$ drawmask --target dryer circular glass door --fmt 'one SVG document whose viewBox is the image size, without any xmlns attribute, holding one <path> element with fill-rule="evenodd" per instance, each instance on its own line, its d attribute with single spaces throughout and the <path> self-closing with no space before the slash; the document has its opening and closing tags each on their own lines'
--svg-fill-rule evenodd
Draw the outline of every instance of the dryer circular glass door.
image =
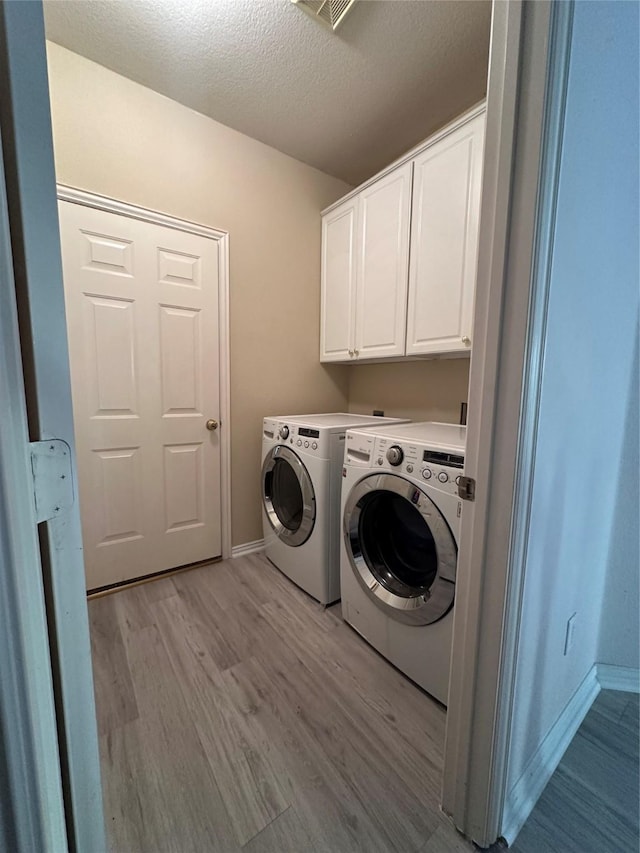
<svg viewBox="0 0 640 853">
<path fill-rule="evenodd" d="M 262 477 L 263 504 L 268 519 L 278 537 L 287 544 L 293 547 L 303 544 L 310 536 L 315 523 L 316 511 L 315 495 L 311 479 L 305 466 L 295 452 L 283 445 L 276 445 L 267 455 L 263 463 Z"/>
<path fill-rule="evenodd" d="M 420 487 L 393 473 L 367 476 L 353 487 L 345 506 L 343 523 L 346 548 L 352 567 L 361 585 L 376 604 L 398 621 L 418 625 L 430 624 L 443 617 L 450 609 L 454 602 L 457 549 L 452 532 L 438 507 Z"/>
</svg>

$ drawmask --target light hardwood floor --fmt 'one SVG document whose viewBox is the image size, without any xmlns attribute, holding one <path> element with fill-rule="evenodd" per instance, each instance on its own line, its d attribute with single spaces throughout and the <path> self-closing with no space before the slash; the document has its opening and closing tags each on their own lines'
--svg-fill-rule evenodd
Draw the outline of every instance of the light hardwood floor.
<svg viewBox="0 0 640 853">
<path fill-rule="evenodd" d="M 438 807 L 443 755 L 445 710 L 396 671 L 342 622 L 338 606 L 324 610 L 258 555 L 214 564 L 90 601 L 90 611 L 107 830 L 111 849 L 123 853 L 167 851 L 203 853 L 355 853 L 467 853 L 474 849 L 451 826 Z"/>
<path fill-rule="evenodd" d="M 445 710 L 395 670 L 342 622 L 338 605 L 324 610 L 258 555 L 199 568 L 93 600 L 89 604 L 107 829 L 111 850 L 120 853 L 356 853 L 469 853 L 475 849 L 453 829 L 438 807 L 444 740 Z M 638 695 L 605 691 L 601 693 L 512 848 L 515 853 L 636 853 L 638 846 Z"/>
</svg>

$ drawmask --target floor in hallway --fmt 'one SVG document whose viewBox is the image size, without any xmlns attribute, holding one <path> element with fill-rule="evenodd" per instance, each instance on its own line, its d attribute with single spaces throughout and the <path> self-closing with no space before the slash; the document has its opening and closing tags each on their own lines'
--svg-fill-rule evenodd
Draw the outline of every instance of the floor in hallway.
<svg viewBox="0 0 640 853">
<path fill-rule="evenodd" d="M 530 816 L 511 849 L 515 853 L 636 853 L 639 849 L 639 810 L 640 796 L 639 773 L 639 694 L 606 690 L 601 691 Z"/>
</svg>

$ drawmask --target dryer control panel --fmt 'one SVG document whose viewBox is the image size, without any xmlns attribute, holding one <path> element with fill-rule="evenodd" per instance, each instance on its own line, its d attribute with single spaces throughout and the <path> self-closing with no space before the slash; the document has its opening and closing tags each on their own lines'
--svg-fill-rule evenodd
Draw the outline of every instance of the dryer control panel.
<svg viewBox="0 0 640 853">
<path fill-rule="evenodd" d="M 267 418 L 263 422 L 263 442 L 268 442 L 285 444 L 298 452 L 315 456 L 319 458 L 328 458 L 330 450 L 330 437 L 326 431 Z"/>
</svg>

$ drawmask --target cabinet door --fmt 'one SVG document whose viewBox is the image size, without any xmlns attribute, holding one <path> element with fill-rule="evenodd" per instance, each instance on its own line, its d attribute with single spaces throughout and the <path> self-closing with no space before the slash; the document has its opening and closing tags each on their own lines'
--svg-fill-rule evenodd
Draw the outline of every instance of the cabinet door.
<svg viewBox="0 0 640 853">
<path fill-rule="evenodd" d="M 414 173 L 411 248 L 407 329 L 407 355 L 462 351 L 470 349 L 475 286 L 485 118 L 483 113 L 428 149 L 415 160 Z"/>
<path fill-rule="evenodd" d="M 356 269 L 355 271 L 356 255 L 355 245 L 356 235 L 356 217 L 358 201 L 356 196 L 333 210 L 323 217 L 322 228 L 321 314 L 321 343 L 320 360 L 324 362 L 329 361 L 348 361 L 352 356 L 354 348 L 354 328 Z"/>
<path fill-rule="evenodd" d="M 355 355 L 359 358 L 376 358 L 405 355 L 405 341 L 408 275 L 409 233 L 411 194 L 411 163 L 407 163 L 360 192 L 359 201 Z"/>
</svg>

